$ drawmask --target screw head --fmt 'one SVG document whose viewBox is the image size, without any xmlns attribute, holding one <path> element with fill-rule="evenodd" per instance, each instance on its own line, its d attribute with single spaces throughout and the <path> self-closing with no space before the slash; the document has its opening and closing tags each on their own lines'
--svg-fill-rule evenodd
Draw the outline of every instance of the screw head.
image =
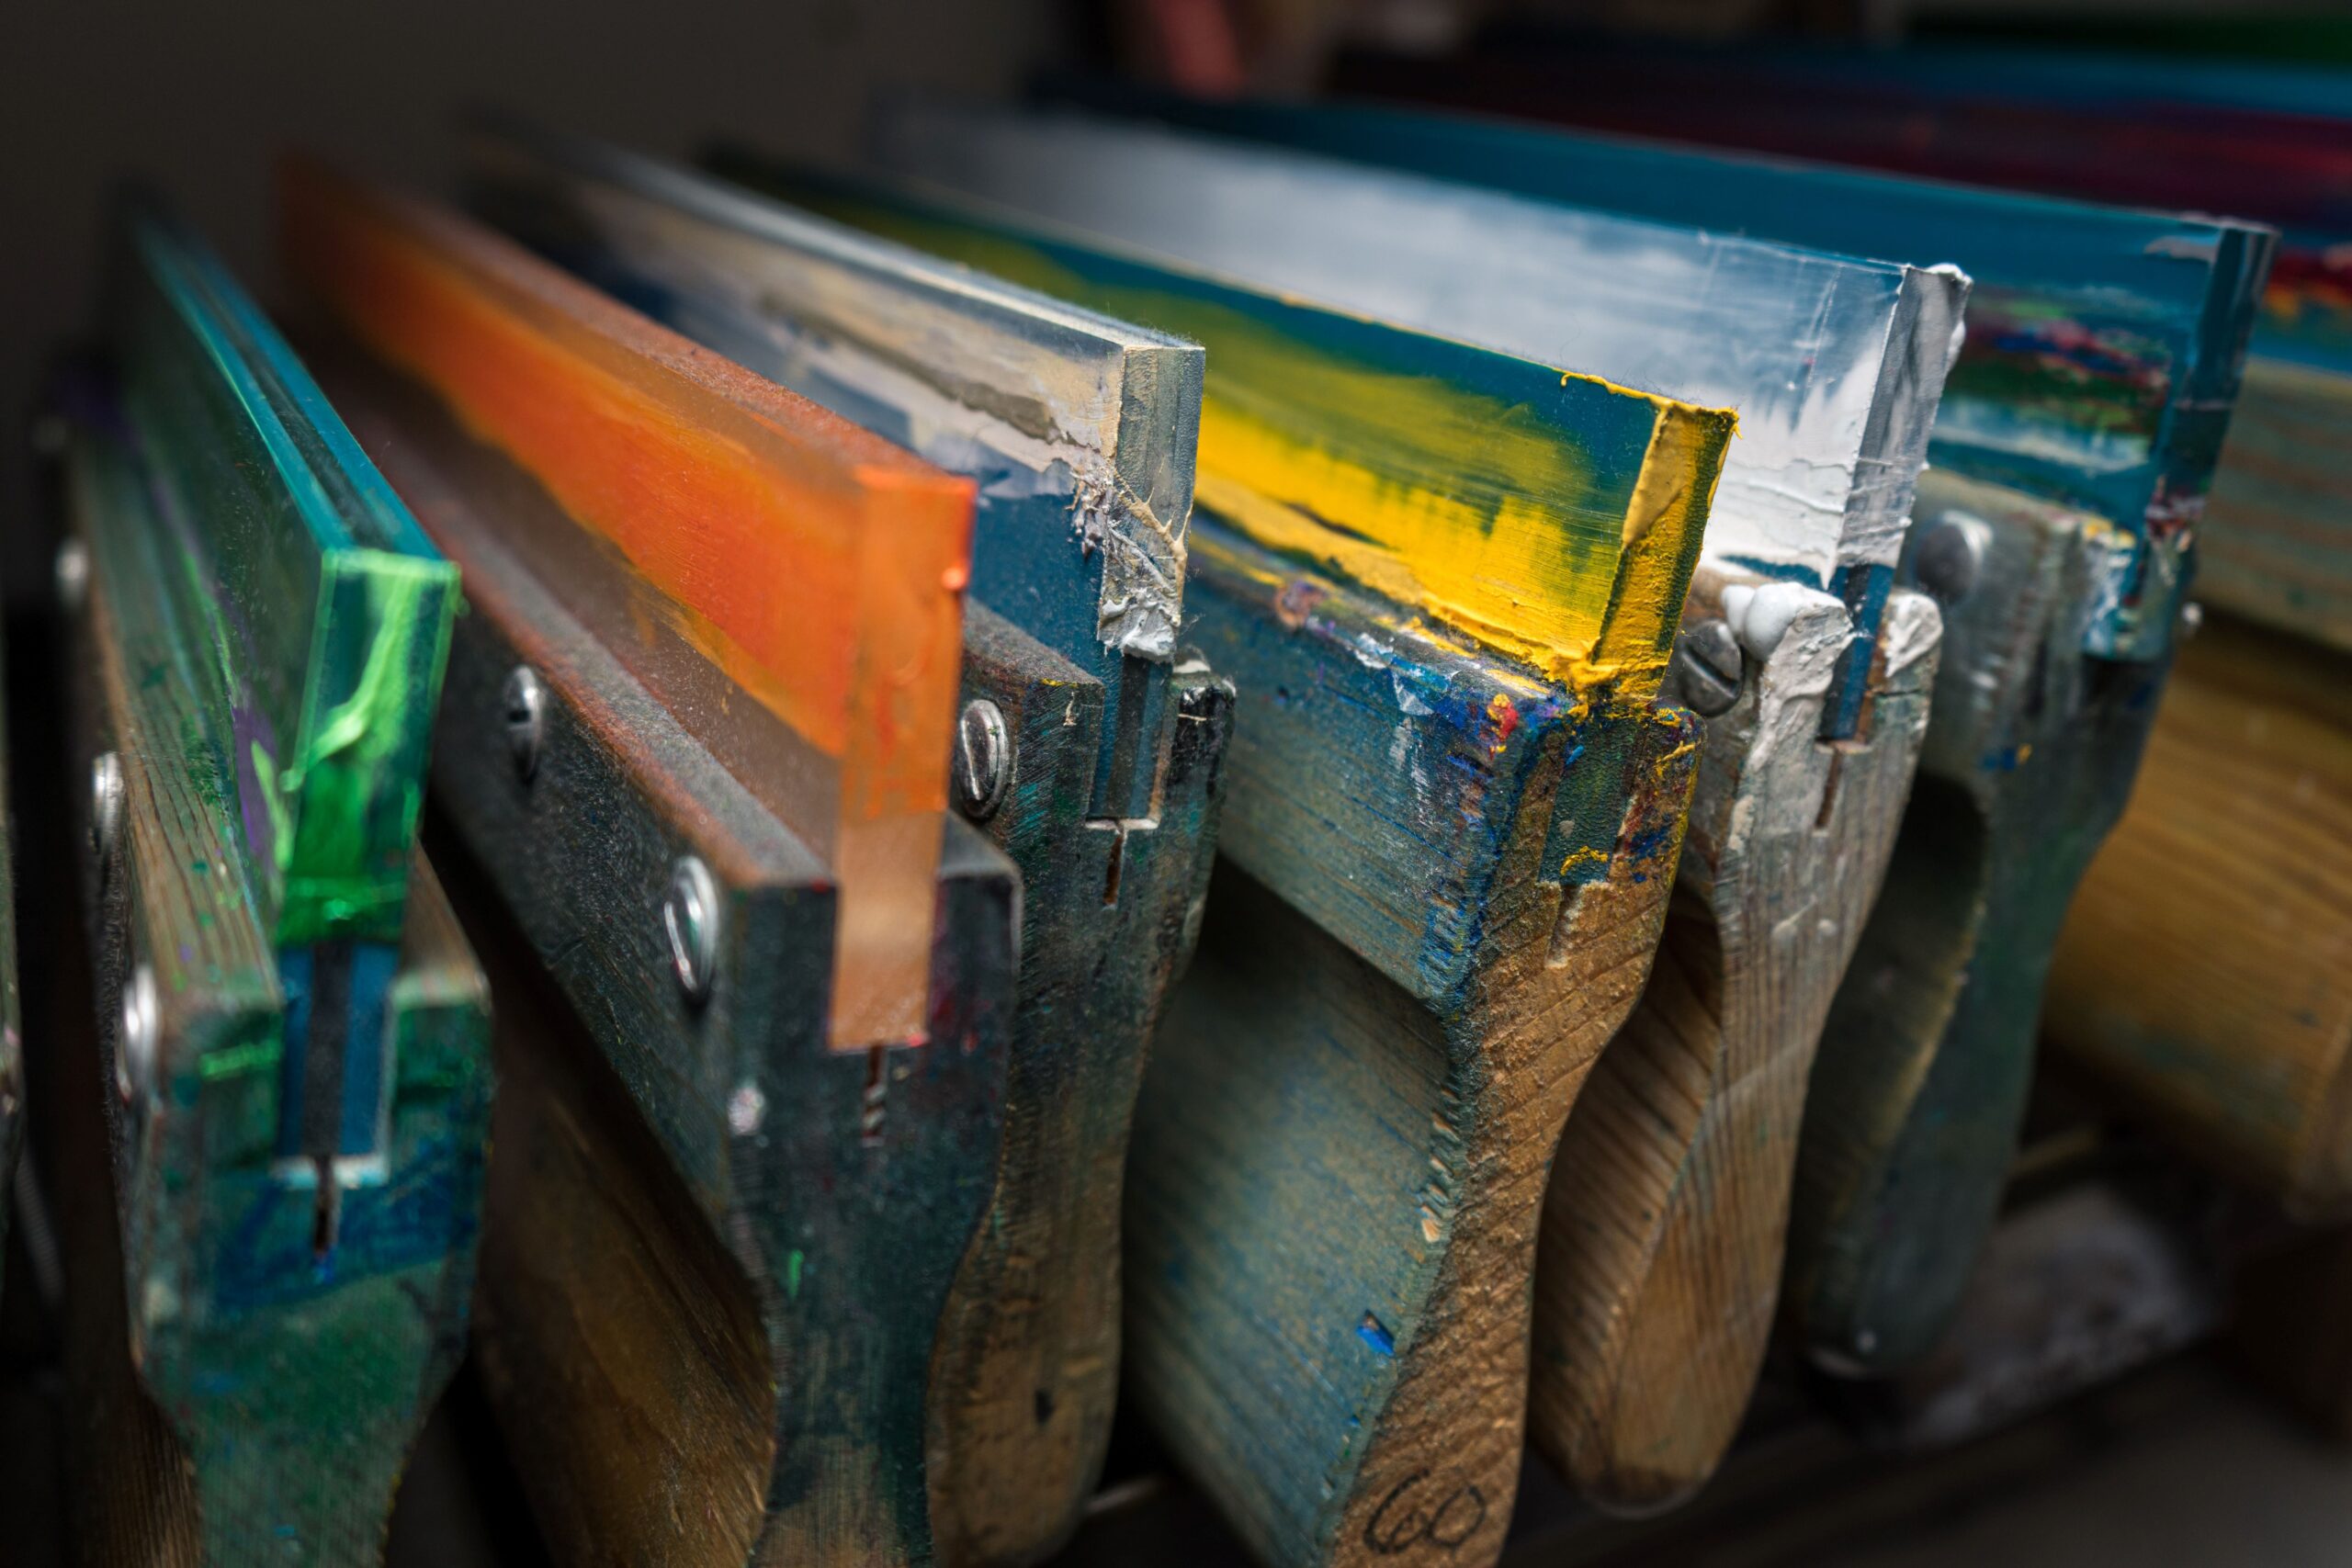
<svg viewBox="0 0 2352 1568">
<path fill-rule="evenodd" d="M 1005 718 L 995 702 L 977 697 L 966 705 L 960 716 L 954 761 L 954 775 L 958 809 L 970 820 L 984 820 L 999 807 L 1008 789 L 1012 772 L 1012 746 Z"/>
<path fill-rule="evenodd" d="M 1687 628 L 1678 637 L 1674 662 L 1682 700 L 1703 717 L 1714 717 L 1727 712 L 1737 703 L 1745 672 L 1745 654 L 1727 622 L 1712 618 Z"/>
<path fill-rule="evenodd" d="M 661 911 L 676 976 L 687 1001 L 697 1005 L 707 998 L 714 976 L 719 933 L 719 904 L 715 883 L 705 863 L 690 854 L 675 862 Z"/>
<path fill-rule="evenodd" d="M 119 753 L 110 750 L 96 756 L 91 766 L 91 815 L 93 847 L 103 871 L 113 861 L 120 832 L 126 793 L 126 784 Z"/>
<path fill-rule="evenodd" d="M 1933 524 L 1921 537 L 1914 557 L 1914 572 L 1919 586 L 1947 608 L 1961 602 L 1973 591 L 1980 575 L 1990 531 L 1979 519 L 1951 515 Z"/>
<path fill-rule="evenodd" d="M 2205 619 L 2205 613 L 2200 603 L 2194 601 L 2183 601 L 2178 615 L 2177 637 L 2183 643 L 2194 638 L 2201 629 Z"/>
<path fill-rule="evenodd" d="M 114 1064 L 117 1093 L 126 1105 L 131 1105 L 153 1082 L 160 1027 L 160 1011 L 153 966 L 141 962 L 134 965 L 124 983 L 121 996 L 119 1039 Z"/>
<path fill-rule="evenodd" d="M 505 729 L 511 756 L 519 780 L 527 783 L 534 779 L 543 739 L 547 700 L 544 683 L 529 666 L 516 666 L 505 681 L 503 697 Z"/>
<path fill-rule="evenodd" d="M 60 604 L 70 615 L 79 615 L 86 602 L 90 570 L 90 561 L 86 542 L 75 536 L 61 542 L 53 560 L 53 584 Z"/>
</svg>

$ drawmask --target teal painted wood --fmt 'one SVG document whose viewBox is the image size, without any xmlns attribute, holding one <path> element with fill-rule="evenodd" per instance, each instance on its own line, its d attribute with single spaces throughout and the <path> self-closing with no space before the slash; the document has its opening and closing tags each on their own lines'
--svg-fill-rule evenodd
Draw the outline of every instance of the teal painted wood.
<svg viewBox="0 0 2352 1568">
<path fill-rule="evenodd" d="M 870 148 L 886 169 L 955 187 L 1037 219 L 1338 308 L 1706 405 L 1736 408 L 1741 420 L 1708 521 L 1706 557 L 1838 594 L 1857 626 L 1823 723 L 1832 739 L 1852 734 L 1911 505 L 1912 488 L 1958 336 L 1966 277 L 1683 229 L 1295 152 L 1080 114 L 960 108 L 907 103 L 877 119 Z"/>
<path fill-rule="evenodd" d="M 67 461 L 72 525 L 91 564 L 79 637 L 84 699 L 71 705 L 82 780 L 103 755 L 119 762 L 119 792 L 78 791 L 98 853 L 86 878 L 98 982 L 100 1058 L 114 1153 L 120 1273 L 97 1284 L 120 1303 L 76 1306 L 104 1321 L 124 1313 L 128 1342 L 104 1348 L 111 1361 L 129 1360 L 166 1435 L 155 1445 L 110 1446 L 107 1416 L 77 1429 L 76 1472 L 140 1495 L 139 1506 L 83 1527 L 107 1562 L 376 1563 L 404 1460 L 464 1346 L 490 1103 L 486 992 L 427 865 L 413 860 L 401 935 L 368 1036 L 340 1039 L 355 1020 L 314 1006 L 315 1029 L 288 1027 L 300 998 L 264 913 L 270 874 L 245 840 L 225 737 L 213 728 L 217 647 L 187 609 L 183 540 L 153 510 L 154 460 L 140 461 L 101 404 L 84 400 Z M 307 1041 L 373 1074 L 345 1073 L 346 1085 L 372 1084 L 372 1159 L 285 1158 L 281 1145 L 286 1059 Z"/>
<path fill-rule="evenodd" d="M 157 208 L 131 202 L 119 220 L 110 331 L 126 413 L 151 461 L 162 523 L 178 536 L 188 565 L 173 572 L 215 676 L 243 833 L 261 871 L 265 921 L 288 948 L 324 939 L 397 941 L 432 716 L 457 596 L 456 576 L 372 470 L 285 342 L 199 241 Z"/>
<path fill-rule="evenodd" d="M 1471 406 L 1498 423 L 1537 396 L 1580 379 L 918 191 L 805 176 L 737 155 L 727 167 L 821 209 L 1088 301 L 1200 333 L 1211 351 L 1187 615 L 1208 666 L 1242 674 L 1220 844 L 1225 868 L 1199 962 L 1170 1004 L 1138 1104 L 1125 1217 L 1129 1388 L 1259 1554 L 1276 1562 L 1351 1562 L 1402 1553 L 1483 1562 L 1498 1551 L 1518 1475 L 1534 1231 L 1546 1161 L 1586 1071 L 1638 996 L 1656 943 L 1697 758 L 1695 722 L 1652 701 L 1681 603 L 1723 427 L 1703 411 L 1642 400 L 1657 447 L 1545 400 L 1540 417 L 1588 459 L 1566 468 L 1513 464 L 1531 450 L 1450 437 Z M 1651 561 L 1534 553 L 1542 593 L 1607 604 L 1595 646 L 1625 648 L 1623 662 L 1561 659 L 1562 683 L 1303 562 L 1331 560 L 1392 582 L 1447 564 L 1428 535 L 1395 527 L 1408 545 L 1379 553 L 1395 493 L 1440 520 L 1504 498 L 1564 506 L 1555 526 L 1569 537 L 1654 478 L 1690 508 L 1653 515 Z M 1419 396 L 1440 424 L 1368 442 L 1365 403 Z M 1377 474 L 1307 517 L 1319 477 Z M 1474 550 L 1486 527 L 1428 531 Z"/>
<path fill-rule="evenodd" d="M 560 998 L 594 1059 L 526 1062 L 535 1079 L 609 1077 L 623 1102 L 624 1132 L 582 1134 L 570 1089 L 524 1111 L 550 1130 L 492 1168 L 481 1334 L 485 1371 L 544 1531 L 567 1554 L 620 1553 L 662 1562 L 930 1562 L 926 1455 L 934 1336 L 995 1177 L 1005 1054 L 1013 1021 L 1018 889 L 1012 866 L 966 826 L 952 822 L 943 858 L 927 1047 L 834 1053 L 825 1047 L 835 896 L 828 870 L 760 802 L 702 728 L 716 709 L 686 705 L 691 726 L 626 671 L 570 603 L 594 582 L 543 581 L 537 553 L 548 529 L 571 526 L 551 500 L 503 457 L 470 442 L 430 397 L 339 355 L 322 367 L 353 427 L 425 525 L 466 570 L 471 612 L 459 626 L 435 746 L 435 794 L 542 980 Z M 718 937 L 707 1000 L 682 990 L 665 924 L 664 893 L 684 856 L 699 860 L 716 894 Z M 532 767 L 518 769 L 510 740 L 508 680 L 519 666 L 537 672 L 544 716 Z M 715 1248 L 708 1298 L 661 1264 Z M 716 1399 L 662 1421 L 685 1386 Z M 615 1363 L 590 1348 L 617 1341 L 638 1348 Z M 748 1318 L 748 1345 L 728 1337 L 729 1314 Z"/>
<path fill-rule="evenodd" d="M 2177 617 L 2193 526 L 2211 485 L 2275 236 L 2257 225 L 2154 214 L 1446 116 L 1359 106 L 1216 105 L 1152 97 L 1145 112 L 1198 129 L 1260 139 L 1532 196 L 1860 255 L 1957 263 L 1973 278 L 1968 335 L 1947 383 L 1929 452 L 1936 466 L 2037 493 L 2111 520 L 2110 536 L 2095 542 L 2098 609 L 2086 625 L 2086 649 L 2104 658 L 2160 660 Z M 1135 96 L 1087 93 L 1108 108 Z"/>
<path fill-rule="evenodd" d="M 498 126 L 469 139 L 469 178 L 477 207 L 527 243 L 673 329 L 946 468 L 979 480 L 971 591 L 1102 682 L 1110 701 L 1089 814 L 1103 818 L 1148 817 L 1169 737 L 1165 669 L 1174 659 L 1198 424 L 1202 355 L 1199 345 L 1069 305 L 703 176 L 602 143 Z"/>
<path fill-rule="evenodd" d="M 967 604 L 964 699 L 991 703 L 1004 721 L 1012 756 L 1006 796 L 980 823 L 1022 871 L 1021 992 L 1005 1093 L 1005 1122 L 996 1196 L 963 1266 L 935 1358 L 932 1516 L 943 1562 L 1031 1562 L 1046 1557 L 1073 1533 L 1102 1472 L 1121 1368 L 1121 1206 L 1135 1102 L 1161 1007 L 1197 936 L 1215 843 L 1234 691 L 1195 657 L 1171 671 L 1172 739 L 1151 818 L 1093 820 L 1086 813 L 1110 697 L 1093 679 L 982 604 Z"/>
<path fill-rule="evenodd" d="M 1919 537 L 1980 554 L 1973 585 L 1946 609 L 1944 647 L 1925 753 L 1884 888 L 1832 1010 L 1811 1080 L 1790 1242 L 1783 1312 L 1816 1358 L 1842 1372 L 1897 1370 L 1928 1355 L 1950 1324 L 1992 1221 L 2015 1149 L 2031 1073 L 2041 999 L 2057 933 L 2076 885 L 2127 799 L 2170 661 L 2130 663 L 2083 657 L 2079 633 L 2095 605 L 2097 519 L 2005 489 L 1932 471 L 1920 482 Z"/>
<path fill-rule="evenodd" d="M 1194 530 L 1194 626 L 1205 658 L 1236 672 L 1240 696 L 1220 867 L 1198 961 L 1170 1005 L 1138 1107 L 1127 1216 L 1130 1388 L 1182 1463 L 1208 1485 L 1251 1549 L 1267 1562 L 1488 1562 L 1499 1551 L 1518 1475 L 1534 1225 L 1550 1151 L 1585 1074 L 1641 990 L 1660 925 L 1695 761 L 1695 726 L 1676 710 L 1586 707 L 1487 660 L 1418 635 L 1374 598 L 1303 574 L 1202 518 Z M 1575 884 L 1560 874 L 1558 818 L 1570 813 L 1610 821 L 1611 849 Z"/>
</svg>

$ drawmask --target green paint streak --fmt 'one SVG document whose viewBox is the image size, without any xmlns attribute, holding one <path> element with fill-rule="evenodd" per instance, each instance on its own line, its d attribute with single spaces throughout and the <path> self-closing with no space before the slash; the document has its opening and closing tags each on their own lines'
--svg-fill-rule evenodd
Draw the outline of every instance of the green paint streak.
<svg viewBox="0 0 2352 1568">
<path fill-rule="evenodd" d="M 805 1254 L 797 1248 L 790 1250 L 786 1257 L 786 1280 L 787 1298 L 797 1302 Z"/>
<path fill-rule="evenodd" d="M 207 1082 L 260 1071 L 275 1071 L 284 1057 L 282 1043 L 277 1038 L 255 1041 L 203 1055 L 198 1060 L 198 1076 Z"/>
</svg>

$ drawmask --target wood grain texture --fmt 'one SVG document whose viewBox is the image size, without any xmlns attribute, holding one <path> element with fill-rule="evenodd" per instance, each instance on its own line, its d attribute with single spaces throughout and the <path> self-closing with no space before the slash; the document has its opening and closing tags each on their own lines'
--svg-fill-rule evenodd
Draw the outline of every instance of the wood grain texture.
<svg viewBox="0 0 2352 1568">
<path fill-rule="evenodd" d="M 1137 1109 L 1126 1218 L 1130 1385 L 1143 1410 L 1260 1557 L 1271 1562 L 1490 1562 L 1500 1548 L 1519 1472 L 1533 1241 L 1548 1156 L 1579 1085 L 1646 978 L 1687 805 L 1697 737 L 1689 716 L 1640 702 L 1545 700 L 1488 658 L 1430 640 L 1377 604 L 1298 574 L 1204 520 L 1195 525 L 1193 595 L 1203 653 L 1241 688 L 1224 846 L 1201 955 L 1170 1003 Z M 1419 931 L 1412 961 L 1349 934 L 1381 918 L 1371 907 L 1342 914 L 1293 870 L 1329 833 L 1349 846 L 1329 869 L 1399 867 L 1427 890 L 1396 912 Z M 1567 818 L 1607 822 L 1607 851 L 1558 852 Z"/>
<path fill-rule="evenodd" d="M 2078 880 L 2123 807 L 2163 684 L 2165 664 L 2109 661 L 2081 654 L 2083 628 L 2098 610 L 2091 536 L 2106 524 L 2000 488 L 1932 471 L 1922 479 L 1917 533 L 1961 527 L 1982 547 L 1972 587 L 1946 614 L 1944 648 L 1923 759 L 1881 896 L 1830 1011 L 1810 1082 L 1792 1218 L 1783 1316 L 1818 1362 L 1852 1374 L 1897 1368 L 1928 1355 L 1951 1317 L 1995 1213 L 2022 1117 L 2050 953 Z"/>
<path fill-rule="evenodd" d="M 2352 655 L 2217 615 L 2177 657 L 2127 813 L 2087 874 L 2059 942 L 2043 1028 L 2047 1041 L 2155 1125 L 2307 1218 L 2342 1217 L 2352 1211 Z"/>
<path fill-rule="evenodd" d="M 792 829 L 827 858 L 842 884 L 831 1040 L 843 1050 L 919 1040 L 927 986 L 931 906 L 952 725 L 961 595 L 967 582 L 973 486 L 680 338 L 452 211 L 294 164 L 284 180 L 283 213 L 290 270 L 354 339 L 441 397 L 469 433 L 526 469 L 562 512 L 637 574 L 639 618 L 671 630 L 824 759 L 807 789 L 777 796 Z"/>
<path fill-rule="evenodd" d="M 2307 367 L 2258 355 L 2250 358 L 2199 538 L 2198 595 L 2209 605 L 2341 649 L 2352 649 L 2352 531 L 2346 527 L 2346 497 L 2352 497 L 2352 462 L 2342 433 L 2352 426 L 2352 370 Z"/>
<path fill-rule="evenodd" d="M 472 611 L 458 629 L 435 748 L 435 797 L 497 906 L 572 1022 L 541 1017 L 502 1038 L 518 1094 L 492 1160 L 481 1340 L 486 1382 L 542 1527 L 564 1557 L 589 1562 L 861 1563 L 931 1562 L 926 1458 L 933 1335 L 994 1179 L 1005 1046 L 1014 1008 L 1014 870 L 956 822 L 941 854 L 926 1047 L 853 1054 L 827 1048 L 835 896 L 828 869 L 506 549 L 514 491 L 478 491 L 446 435 L 354 377 L 335 383 L 359 435 L 466 575 Z M 686 853 L 702 860 L 720 895 L 718 951 L 708 999 L 696 1005 L 678 987 L 661 908 L 673 866 Z M 537 671 L 548 699 L 536 768 L 524 777 L 508 749 L 503 687 L 517 664 Z"/>
<path fill-rule="evenodd" d="M 1233 689 L 1195 659 L 1178 665 L 1171 679 L 1175 732 L 1149 818 L 1109 821 L 1088 819 L 1106 694 L 1096 681 L 978 604 L 967 608 L 965 696 L 996 702 L 1013 741 L 1012 794 L 982 826 L 1023 873 L 1021 986 L 1005 1087 L 1002 1150 L 993 1201 L 957 1276 L 933 1365 L 932 1518 L 941 1560 L 951 1564 L 1037 1562 L 1067 1540 L 1102 1472 L 1120 1371 L 1120 1215 L 1134 1104 L 1168 987 L 1188 960 L 1200 922 L 1215 841 Z"/>
<path fill-rule="evenodd" d="M 1685 636 L 1709 620 L 1737 622 L 1749 671 L 1737 705 L 1707 723 L 1690 829 L 1657 964 L 1640 1005 L 1601 1058 L 1569 1119 L 1546 1196 L 1536 1283 L 1529 1439 L 1591 1500 L 1612 1509 L 1645 1513 L 1684 1499 L 1714 1470 L 1744 1416 L 1774 1319 L 1806 1080 L 1830 1002 L 1878 894 L 1924 737 L 1940 636 L 1940 616 L 1925 595 L 1895 593 L 1856 738 L 1831 743 L 1815 738 L 1849 626 L 1843 608 L 1828 596 L 1702 564 L 1685 614 Z"/>
<path fill-rule="evenodd" d="M 124 1468 L 106 1483 L 153 1505 L 144 1523 L 117 1517 L 93 1537 L 119 1560 L 237 1564 L 269 1560 L 360 1564 L 379 1562 L 393 1494 L 409 1450 L 463 1348 L 489 1109 L 486 995 L 428 868 L 416 860 L 403 900 L 407 924 L 379 1022 L 388 1066 L 379 1176 L 338 1180 L 332 1202 L 319 1198 L 313 1168 L 289 1171 L 277 1156 L 288 991 L 256 894 L 258 876 L 238 823 L 225 739 L 209 724 L 202 649 L 161 579 L 184 561 L 142 507 L 145 491 L 110 436 L 84 429 L 67 464 L 74 524 L 93 566 L 81 634 L 84 691 L 74 704 L 77 800 L 88 802 L 89 761 L 107 750 L 120 757 L 125 788 L 116 850 L 88 874 L 101 1049 L 93 1073 L 111 1121 L 119 1270 L 74 1277 L 96 1293 L 88 1313 L 120 1337 L 76 1341 L 92 1414 L 74 1462 L 83 1474 Z M 124 1053 L 126 996 L 153 1009 L 153 1054 Z"/>
</svg>

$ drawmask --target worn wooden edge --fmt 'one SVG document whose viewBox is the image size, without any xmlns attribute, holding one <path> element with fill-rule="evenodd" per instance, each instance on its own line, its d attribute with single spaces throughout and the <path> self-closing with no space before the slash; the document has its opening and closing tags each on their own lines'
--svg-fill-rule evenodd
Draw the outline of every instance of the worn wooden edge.
<svg viewBox="0 0 2352 1568">
<path fill-rule="evenodd" d="M 1920 768 L 1879 901 L 1832 1007 L 1811 1078 L 1792 1221 L 1783 1315 L 1818 1365 L 1850 1376 L 1891 1372 L 1928 1354 L 1951 1321 L 1996 1211 L 2024 1111 L 2042 991 L 2057 934 L 2079 878 L 2124 806 L 2168 663 L 2106 660 L 2082 654 L 2082 628 L 2099 613 L 2097 547 L 2104 522 L 1997 486 L 1935 471 L 1922 478 L 1915 539 L 1959 528 L 1973 566 L 1964 592 L 1946 605 L 1944 649 Z"/>
<path fill-rule="evenodd" d="M 1603 1055 L 1569 1120 L 1548 1188 L 1537 1274 L 1529 1438 L 1592 1501 L 1613 1511 L 1648 1513 L 1678 1504 L 1706 1480 L 1734 1438 L 1767 1348 L 1775 1307 L 1805 1082 L 1828 1005 L 1879 888 L 1924 736 L 1941 623 L 1926 596 L 1898 592 L 1867 687 L 1863 726 L 1849 741 L 1816 739 L 1850 632 L 1844 607 L 1826 594 L 1704 565 L 1684 616 L 1686 639 L 1723 622 L 1747 664 L 1736 705 L 1707 725 L 1690 827 L 1657 963 L 1640 1006 Z"/>
</svg>

